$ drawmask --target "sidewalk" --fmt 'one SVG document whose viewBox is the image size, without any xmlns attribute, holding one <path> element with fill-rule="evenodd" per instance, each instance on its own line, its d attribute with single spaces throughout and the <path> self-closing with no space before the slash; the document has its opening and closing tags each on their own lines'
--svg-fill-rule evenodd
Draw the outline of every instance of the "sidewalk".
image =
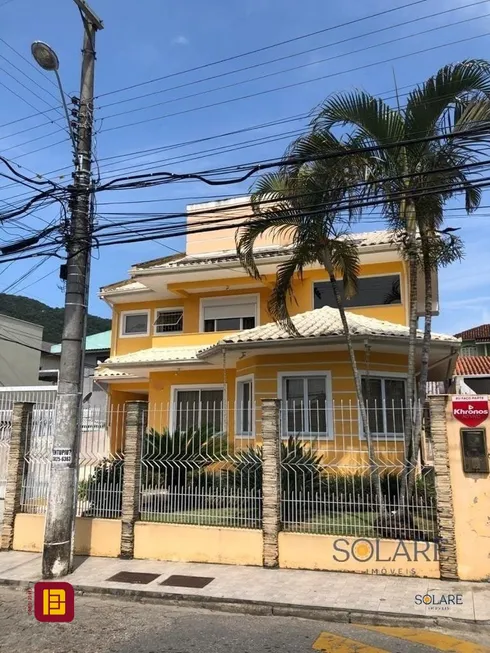
<svg viewBox="0 0 490 653">
<path fill-rule="evenodd" d="M 427 579 L 294 570 L 207 564 L 77 557 L 75 570 L 72 575 L 63 579 L 71 583 L 77 592 L 117 595 L 142 601 L 163 602 L 239 613 L 270 614 L 375 625 L 437 625 L 461 628 L 462 624 L 490 625 L 490 583 L 451 582 Z M 0 553 L 0 584 L 26 587 L 41 579 L 41 554 L 11 551 Z M 440 606 L 416 604 L 415 596 L 429 594 L 439 601 L 442 595 L 460 595 L 457 605 Z M 114 581 L 108 579 L 121 572 L 150 574 L 139 583 Z M 161 585 L 171 576 L 181 576 L 176 585 Z M 201 584 L 193 577 L 201 577 Z M 190 583 L 201 587 L 189 587 Z"/>
</svg>

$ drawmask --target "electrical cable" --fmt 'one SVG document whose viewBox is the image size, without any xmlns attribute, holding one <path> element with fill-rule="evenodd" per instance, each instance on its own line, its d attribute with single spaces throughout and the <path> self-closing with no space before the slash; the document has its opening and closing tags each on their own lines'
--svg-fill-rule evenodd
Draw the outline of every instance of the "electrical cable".
<svg viewBox="0 0 490 653">
<path fill-rule="evenodd" d="M 308 62 L 285 69 L 264 74 L 244 80 L 212 88 L 199 91 L 186 95 L 158 102 L 152 104 L 107 115 L 102 116 L 106 121 L 124 115 L 126 115 L 180 101 L 194 98 L 250 83 L 289 73 L 330 61 L 350 56 L 395 43 L 399 44 L 402 41 L 456 26 L 460 27 L 464 23 L 472 22 L 488 16 L 488 13 L 481 16 L 474 16 L 464 20 L 443 25 L 401 36 L 383 42 L 377 43 L 346 53 L 342 53 L 338 54 L 312 62 Z M 190 83 L 168 88 L 160 92 L 165 92 L 188 86 L 195 86 L 196 82 L 190 82 Z M 327 76 L 332 77 L 345 73 L 343 71 L 332 73 Z M 353 72 L 360 68 L 345 70 L 345 72 Z M 224 73 L 214 77 L 221 77 L 231 73 Z M 212 77 L 199 81 L 207 81 L 213 79 Z M 406 23 L 415 22 L 420 19 L 415 19 L 412 21 Z M 387 59 L 377 63 L 386 63 Z M 481 0 L 486 3 L 489 0 Z"/>
<path fill-rule="evenodd" d="M 413 56 L 433 51 L 443 47 L 447 47 L 471 41 L 488 36 L 488 31 L 484 33 L 446 43 L 433 46 L 403 55 L 394 56 L 384 60 L 365 64 L 361 66 L 300 81 L 283 85 L 275 88 L 270 88 L 241 96 L 219 101 L 177 112 L 147 118 L 143 120 L 125 123 L 104 129 L 104 133 L 157 121 L 178 115 L 186 114 L 201 110 L 229 104 L 247 99 L 259 97 L 279 91 L 298 87 L 341 75 L 371 68 L 383 64 L 403 59 L 409 56 Z"/>
<path fill-rule="evenodd" d="M 248 56 L 270 50 L 271 49 L 296 42 L 302 40 L 338 29 L 360 23 L 373 18 L 377 18 L 403 9 L 410 8 L 420 4 L 424 4 L 427 0 L 415 0 L 415 1 L 379 12 L 324 28 L 299 36 L 288 39 L 243 53 L 235 55 L 187 69 L 155 78 L 142 82 L 100 94 L 95 97 L 99 98 L 137 88 L 153 83 L 193 72 L 239 59 Z"/>
</svg>

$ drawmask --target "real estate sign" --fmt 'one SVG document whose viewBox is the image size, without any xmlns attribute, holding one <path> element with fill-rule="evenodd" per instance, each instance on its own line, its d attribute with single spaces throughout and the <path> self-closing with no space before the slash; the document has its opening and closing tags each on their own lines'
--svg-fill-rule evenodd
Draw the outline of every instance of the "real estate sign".
<svg viewBox="0 0 490 653">
<path fill-rule="evenodd" d="M 489 416 L 489 405 L 488 396 L 468 395 L 452 396 L 452 413 L 455 418 L 467 427 L 475 427 L 483 423 Z"/>
</svg>

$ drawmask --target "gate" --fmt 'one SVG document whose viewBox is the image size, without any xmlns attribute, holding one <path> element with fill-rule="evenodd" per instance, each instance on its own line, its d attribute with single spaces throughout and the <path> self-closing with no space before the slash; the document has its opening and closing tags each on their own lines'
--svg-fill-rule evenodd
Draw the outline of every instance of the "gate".
<svg viewBox="0 0 490 653">
<path fill-rule="evenodd" d="M 53 409 L 56 397 L 57 386 L 32 386 L 28 387 L 4 387 L 0 388 L 0 523 L 3 517 L 3 508 L 5 496 L 11 433 L 12 423 L 12 412 L 14 403 L 22 401 L 34 403 L 34 414 L 38 416 L 33 418 L 33 427 L 35 422 L 40 422 L 40 413 L 45 409 Z"/>
</svg>

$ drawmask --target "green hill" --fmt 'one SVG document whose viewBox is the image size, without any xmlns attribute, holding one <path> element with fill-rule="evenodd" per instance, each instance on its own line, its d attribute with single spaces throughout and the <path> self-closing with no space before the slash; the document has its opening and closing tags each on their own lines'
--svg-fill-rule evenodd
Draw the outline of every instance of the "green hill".
<svg viewBox="0 0 490 653">
<path fill-rule="evenodd" d="M 63 309 L 50 307 L 43 303 L 27 297 L 0 293 L 0 314 L 4 314 L 12 317 L 41 325 L 44 327 L 43 340 L 55 344 L 61 342 L 63 323 Z M 87 336 L 100 332 L 106 331 L 111 328 L 111 320 L 97 316 L 89 315 L 87 322 Z"/>
</svg>

